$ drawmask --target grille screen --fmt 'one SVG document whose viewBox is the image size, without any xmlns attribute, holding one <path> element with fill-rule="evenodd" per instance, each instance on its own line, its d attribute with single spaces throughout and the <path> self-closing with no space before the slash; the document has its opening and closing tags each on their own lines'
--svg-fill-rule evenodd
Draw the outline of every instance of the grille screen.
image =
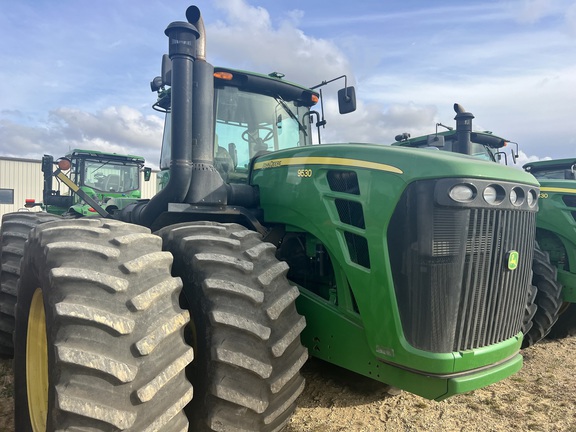
<svg viewBox="0 0 576 432">
<path fill-rule="evenodd" d="M 327 178 L 329 186 L 332 191 L 339 192 L 347 193 L 355 195 L 359 195 L 360 193 L 358 180 L 356 172 L 352 171 L 336 170 L 332 170 L 327 173 Z"/>
<path fill-rule="evenodd" d="M 360 228 L 364 229 L 365 225 L 363 211 L 361 203 L 342 199 L 335 199 L 335 203 L 341 222 L 350 225 Z"/>
<path fill-rule="evenodd" d="M 421 182 L 409 186 L 393 216 L 388 232 L 388 241 L 397 299 L 405 337 L 414 347 L 433 352 L 449 352 L 473 349 L 506 340 L 519 332 L 527 299 L 535 229 L 535 213 L 530 211 L 506 210 L 488 208 L 442 207 L 434 204 L 434 182 Z M 508 253 L 513 250 L 519 252 L 518 269 L 508 270 Z"/>
<path fill-rule="evenodd" d="M 362 266 L 369 269 L 370 267 L 370 261 L 368 249 L 368 244 L 366 238 L 349 232 L 344 232 L 347 245 L 349 252 L 350 258 L 353 262 Z"/>
<path fill-rule="evenodd" d="M 563 195 L 562 198 L 563 202 L 569 207 L 576 207 L 576 195 Z"/>
</svg>

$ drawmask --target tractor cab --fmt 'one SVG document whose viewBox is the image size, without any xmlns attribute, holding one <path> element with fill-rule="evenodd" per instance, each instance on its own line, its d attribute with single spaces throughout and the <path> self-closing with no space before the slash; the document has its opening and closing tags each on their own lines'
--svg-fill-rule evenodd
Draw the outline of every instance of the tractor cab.
<svg viewBox="0 0 576 432">
<path fill-rule="evenodd" d="M 318 101 L 317 93 L 281 79 L 281 74 L 273 73 L 268 76 L 219 68 L 215 68 L 214 76 L 215 86 L 214 90 L 215 128 L 213 152 L 215 166 L 225 182 L 245 183 L 251 162 L 254 157 L 268 152 L 312 144 L 309 109 Z M 163 170 L 169 168 L 171 156 L 171 112 L 169 108 L 169 101 L 161 100 L 170 97 L 170 92 L 163 93 L 155 106 L 167 106 L 160 166 Z"/>
<path fill-rule="evenodd" d="M 314 114 L 318 115 L 318 121 L 315 125 L 318 129 L 326 123 L 316 111 L 311 111 L 311 107 L 319 101 L 319 93 L 311 89 L 283 80 L 283 74 L 274 72 L 267 75 L 216 67 L 214 71 L 214 141 L 213 148 L 214 166 L 225 183 L 246 183 L 251 164 L 254 158 L 267 153 L 297 147 L 313 145 L 313 133 L 312 129 Z M 153 108 L 166 113 L 160 165 L 161 171 L 170 169 L 172 140 L 171 131 L 171 112 L 170 103 L 171 90 L 159 90 L 159 97 Z M 345 86 L 339 93 L 340 111 L 350 112 L 355 109 L 354 87 Z M 333 81 L 327 81 L 315 87 L 321 86 Z M 344 96 L 345 92 L 349 92 L 351 96 Z"/>
<path fill-rule="evenodd" d="M 455 152 L 458 145 L 458 136 L 455 130 L 437 132 L 434 134 L 412 138 L 406 133 L 395 136 L 396 142 L 391 145 L 436 150 L 440 150 L 450 152 Z M 503 138 L 494 135 L 489 131 L 479 131 L 470 133 L 470 151 L 469 155 L 479 159 L 496 162 L 500 161 L 502 155 L 507 156 L 501 149 L 507 146 L 509 142 Z"/>
<path fill-rule="evenodd" d="M 555 160 L 534 162 L 526 164 L 523 168 L 540 180 L 576 180 L 576 158 L 567 158 L 565 159 L 559 159 Z"/>
<path fill-rule="evenodd" d="M 121 209 L 129 203 L 141 198 L 140 183 L 140 172 L 143 172 L 145 181 L 149 181 L 151 174 L 151 169 L 143 166 L 145 162 L 144 157 L 79 149 L 74 149 L 64 157 L 59 159 L 55 162 L 52 155 L 44 155 L 42 161 L 42 168 L 44 179 L 43 202 L 37 204 L 34 199 L 27 200 L 26 207 L 42 206 L 47 212 L 60 215 L 67 213 L 76 217 L 81 216 L 95 216 L 99 214 L 95 207 L 102 206 L 111 210 Z M 86 204 L 86 196 L 93 200 L 90 205 Z M 57 182 L 56 189 L 52 188 L 54 177 Z M 63 183 L 67 186 L 64 191 L 60 190 Z"/>
<path fill-rule="evenodd" d="M 95 192 L 102 195 L 113 194 L 139 194 L 140 184 L 140 173 L 144 164 L 144 158 L 137 156 L 110 154 L 83 150 L 74 150 L 67 156 L 71 161 L 71 178 L 78 186 L 90 188 Z"/>
<path fill-rule="evenodd" d="M 456 129 L 441 123 L 436 123 L 436 132 L 432 134 L 411 138 L 409 133 L 396 134 L 394 146 L 399 146 L 417 148 L 424 148 L 464 154 L 480 159 L 495 162 L 499 162 L 504 158 L 505 165 L 508 165 L 507 153 L 504 151 L 508 144 L 512 144 L 516 146 L 516 151 L 511 150 L 512 161 L 515 163 L 518 156 L 518 144 L 495 135 L 490 131 L 471 131 L 471 122 L 474 117 L 471 113 L 465 111 L 463 107 L 458 104 L 454 104 L 454 109 L 456 113 Z M 446 128 L 448 131 L 438 132 L 439 127 Z"/>
</svg>

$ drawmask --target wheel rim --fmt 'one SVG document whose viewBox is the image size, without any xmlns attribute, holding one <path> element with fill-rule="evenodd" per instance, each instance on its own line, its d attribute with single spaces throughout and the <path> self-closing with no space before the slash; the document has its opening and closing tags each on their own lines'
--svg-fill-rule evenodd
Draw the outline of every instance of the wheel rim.
<svg viewBox="0 0 576 432">
<path fill-rule="evenodd" d="M 29 414 L 32 430 L 36 432 L 45 431 L 46 429 L 48 405 L 48 366 L 47 343 L 45 314 L 43 298 L 41 289 L 37 289 L 34 293 L 30 307 L 28 322 L 26 350 L 26 377 Z"/>
</svg>

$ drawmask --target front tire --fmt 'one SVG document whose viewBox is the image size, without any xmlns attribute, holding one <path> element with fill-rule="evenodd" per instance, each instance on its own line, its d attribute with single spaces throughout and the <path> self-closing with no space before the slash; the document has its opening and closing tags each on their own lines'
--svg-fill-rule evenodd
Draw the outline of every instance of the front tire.
<svg viewBox="0 0 576 432">
<path fill-rule="evenodd" d="M 182 409 L 192 398 L 192 387 L 185 377 L 185 367 L 192 359 L 192 349 L 184 342 L 182 329 L 189 321 L 189 313 L 177 306 L 182 281 L 170 275 L 172 255 L 161 251 L 161 239 L 145 228 L 120 222 L 97 219 L 80 219 L 54 222 L 37 227 L 32 231 L 24 253 L 16 312 L 14 377 L 16 430 L 37 432 L 63 430 L 134 431 L 186 431 L 189 423 Z"/>
<path fill-rule="evenodd" d="M 188 369 L 188 375 L 194 386 L 196 394 L 188 410 L 195 431 L 278 431 L 285 425 L 295 408 L 295 401 L 304 388 L 304 380 L 299 371 L 307 359 L 307 351 L 301 344 L 299 335 L 305 326 L 305 319 L 297 313 L 294 302 L 300 292 L 286 280 L 288 265 L 275 258 L 275 246 L 263 242 L 259 234 L 240 225 L 200 222 L 174 225 L 161 229 L 158 233 L 164 239 L 164 248 L 172 252 L 175 258 L 173 273 L 184 280 L 184 301 L 190 309 L 193 325 L 189 336 L 197 357 Z"/>
<path fill-rule="evenodd" d="M 30 231 L 36 226 L 48 222 L 61 219 L 57 216 L 42 212 L 16 212 L 5 214 L 2 218 L 2 222 L 0 230 L 0 356 L 12 358 L 14 354 L 13 336 L 14 328 L 14 310 L 17 298 L 17 288 L 20 277 L 20 264 L 24 251 L 24 246 Z"/>
</svg>

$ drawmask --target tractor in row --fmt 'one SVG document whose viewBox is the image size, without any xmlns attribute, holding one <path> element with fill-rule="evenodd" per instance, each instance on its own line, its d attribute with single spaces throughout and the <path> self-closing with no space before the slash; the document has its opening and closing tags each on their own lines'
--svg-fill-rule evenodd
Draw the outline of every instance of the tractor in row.
<svg viewBox="0 0 576 432">
<path fill-rule="evenodd" d="M 522 328 L 533 299 L 530 286 L 540 185 L 529 173 L 462 155 L 356 142 L 314 145 L 312 137 L 323 125 L 313 108 L 320 96 L 317 88 L 294 84 L 278 73 L 262 74 L 212 66 L 206 59 L 206 33 L 199 9 L 193 6 L 186 11 L 186 21 L 175 21 L 167 26 L 169 53 L 163 57 L 161 75 L 151 82 L 158 96 L 153 108 L 165 112 L 166 120 L 160 160 L 164 188 L 151 199 L 132 202 L 120 210 L 89 217 L 29 221 L 27 232 L 17 232 L 25 240 L 23 250 L 14 246 L 8 214 L 2 224 L 0 288 L 15 302 L 14 331 L 16 430 L 235 431 L 278 431 L 286 425 L 306 384 L 300 370 L 310 355 L 365 376 L 430 399 L 440 400 L 503 380 L 522 368 Z M 355 110 L 355 89 L 347 84 L 338 93 L 341 114 Z"/>
</svg>

